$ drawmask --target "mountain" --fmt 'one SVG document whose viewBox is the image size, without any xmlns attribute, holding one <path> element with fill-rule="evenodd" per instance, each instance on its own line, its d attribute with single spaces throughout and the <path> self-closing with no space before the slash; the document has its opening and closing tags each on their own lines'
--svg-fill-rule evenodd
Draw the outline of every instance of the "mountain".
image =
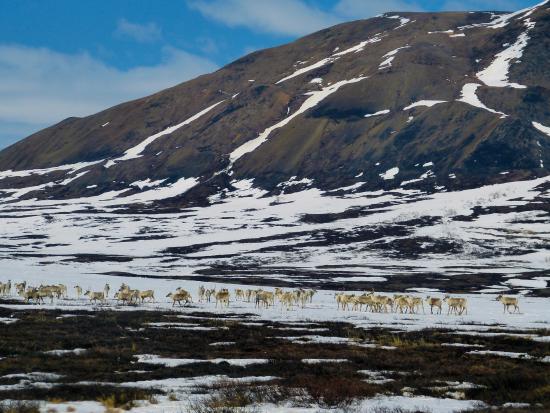
<svg viewBox="0 0 550 413">
<path fill-rule="evenodd" d="M 118 268 L 101 268 L 102 272 L 145 274 L 160 272 L 209 277 L 237 275 L 239 280 L 259 279 L 285 283 L 301 277 L 327 285 L 348 279 L 339 273 L 363 276 L 364 285 L 387 281 L 387 289 L 407 286 L 438 287 L 446 284 L 442 275 L 454 274 L 452 287 L 460 290 L 495 285 L 544 288 L 547 273 L 550 147 L 550 8 L 547 1 L 534 7 L 513 13 L 464 12 L 440 13 L 392 13 L 331 27 L 282 46 L 252 53 L 218 70 L 147 97 L 122 104 L 84 118 L 71 118 L 38 132 L 0 152 L 0 211 L 4 214 L 5 258 L 16 252 L 41 257 L 61 256 L 72 262 L 125 262 Z M 493 273 L 495 266 L 520 277 L 513 284 Z M 62 228 L 78 228 L 78 236 L 64 233 Z M 460 261 L 448 267 L 442 264 L 447 259 Z M 126 264 L 147 257 L 146 264 Z M 38 233 L 43 241 L 28 242 Z M 388 273 L 399 273 L 388 281 Z"/>
</svg>

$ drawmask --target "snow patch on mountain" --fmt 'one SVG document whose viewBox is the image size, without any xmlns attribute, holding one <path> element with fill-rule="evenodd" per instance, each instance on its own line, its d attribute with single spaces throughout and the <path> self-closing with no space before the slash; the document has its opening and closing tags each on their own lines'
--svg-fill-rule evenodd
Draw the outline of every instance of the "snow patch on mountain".
<svg viewBox="0 0 550 413">
<path fill-rule="evenodd" d="M 168 135 L 180 128 L 187 125 L 201 117 L 225 101 L 226 100 L 222 100 L 193 115 L 191 117 L 180 123 L 167 128 L 162 131 L 150 136 L 135 146 L 127 150 L 121 157 L 110 160 L 105 164 L 105 168 L 109 168 L 119 162 L 126 161 L 139 158 L 139 157 L 143 156 L 143 152 L 146 148 L 149 145 L 162 136 Z"/>
<path fill-rule="evenodd" d="M 389 52 L 384 55 L 383 58 L 384 59 L 379 66 L 379 70 L 385 69 L 391 67 L 392 63 L 395 58 L 397 53 L 401 50 L 406 49 L 411 47 L 407 44 L 406 46 L 400 47 Z"/>
<path fill-rule="evenodd" d="M 363 51 L 365 47 L 369 44 L 371 44 L 376 43 L 381 41 L 383 37 L 381 33 L 376 33 L 373 37 L 361 42 L 356 45 L 342 51 L 333 54 L 333 56 L 342 56 L 351 53 L 357 53 Z"/>
<path fill-rule="evenodd" d="M 351 47 L 340 52 L 334 53 L 329 57 L 323 59 L 317 62 L 297 70 L 291 74 L 283 78 L 276 82 L 276 84 L 279 84 L 308 72 L 334 62 L 344 55 L 352 53 L 357 53 L 363 50 L 369 44 L 380 42 L 382 39 L 381 33 L 379 33 L 374 36 Z"/>
<path fill-rule="evenodd" d="M 283 78 L 276 82 L 276 84 L 279 84 L 284 82 L 288 80 L 303 74 L 315 69 L 319 68 L 327 64 L 334 62 L 334 61 L 338 59 L 333 57 L 328 57 L 308 66 L 302 68 L 297 70 L 293 73 L 290 75 Z"/>
<path fill-rule="evenodd" d="M 395 178 L 395 176 L 399 173 L 399 169 L 398 167 L 394 167 L 379 175 L 381 178 L 385 180 L 390 180 Z"/>
<path fill-rule="evenodd" d="M 482 85 L 475 83 L 468 83 L 463 86 L 461 94 L 461 98 L 457 101 L 465 103 L 470 105 L 490 112 L 496 114 L 501 115 L 500 118 L 506 118 L 508 115 L 490 108 L 489 108 L 481 102 L 477 96 L 476 91 Z"/>
<path fill-rule="evenodd" d="M 530 15 L 537 9 L 542 6 L 548 3 L 548 0 L 544 1 L 531 7 L 527 8 L 511 13 L 501 15 L 497 17 L 491 22 L 483 25 L 490 28 L 495 29 L 503 28 L 508 25 L 512 19 L 519 17 L 522 18 L 528 17 Z"/>
<path fill-rule="evenodd" d="M 134 186 L 140 188 L 138 189 L 143 190 L 144 188 L 155 187 L 160 185 L 168 179 L 164 179 L 153 181 L 149 178 L 145 179 L 147 180 L 136 181 L 130 184 L 130 186 Z"/>
<path fill-rule="evenodd" d="M 274 125 L 269 127 L 259 134 L 257 138 L 248 141 L 241 145 L 230 153 L 230 160 L 232 164 L 246 154 L 253 151 L 266 141 L 271 133 L 275 130 L 280 128 L 288 124 L 292 120 L 299 115 L 314 107 L 320 102 L 331 94 L 336 92 L 339 88 L 348 84 L 356 83 L 367 78 L 368 77 L 360 77 L 347 80 L 343 80 L 326 87 L 319 91 L 314 91 L 306 93 L 305 95 L 309 96 L 302 104 L 300 108 L 295 112 Z"/>
<path fill-rule="evenodd" d="M 513 61 L 517 61 L 522 57 L 524 48 L 526 47 L 529 39 L 528 32 L 534 27 L 535 23 L 526 22 L 527 30 L 519 35 L 515 43 L 496 55 L 492 63 L 485 69 L 476 74 L 477 78 L 488 86 L 497 87 L 508 87 L 520 89 L 526 88 L 526 86 L 515 83 L 509 81 L 509 70 Z"/>
<path fill-rule="evenodd" d="M 384 110 L 378 111 L 377 112 L 370 114 L 365 114 L 364 117 L 367 118 L 376 116 L 383 115 L 390 113 L 390 110 L 388 109 Z"/>
<path fill-rule="evenodd" d="M 532 125 L 538 130 L 544 133 L 550 137 L 550 127 L 543 125 L 540 123 L 536 122 L 532 122 Z"/>
<path fill-rule="evenodd" d="M 431 107 L 438 104 L 442 103 L 446 103 L 448 101 L 442 100 L 422 100 L 413 103 L 403 108 L 404 111 L 406 111 L 416 107 L 424 106 L 427 107 Z"/>
<path fill-rule="evenodd" d="M 71 174 L 82 169 L 95 165 L 104 161 L 103 159 L 98 161 L 86 162 L 82 162 L 51 167 L 49 168 L 38 169 L 22 170 L 18 171 L 8 170 L 0 172 L 0 180 L 7 178 L 26 177 L 33 175 L 46 175 L 55 172 L 61 171 L 65 171 L 69 174 Z"/>
<path fill-rule="evenodd" d="M 400 23 L 400 25 L 393 30 L 395 30 L 399 29 L 411 22 L 411 19 L 397 15 L 393 15 L 389 16 L 385 15 L 383 16 L 390 19 L 398 19 Z"/>
</svg>

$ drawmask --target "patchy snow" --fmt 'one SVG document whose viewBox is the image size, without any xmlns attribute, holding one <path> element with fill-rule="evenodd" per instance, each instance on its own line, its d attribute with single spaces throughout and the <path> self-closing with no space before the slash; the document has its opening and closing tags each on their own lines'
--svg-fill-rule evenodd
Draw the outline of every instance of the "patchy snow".
<svg viewBox="0 0 550 413">
<path fill-rule="evenodd" d="M 102 123 L 101 127 L 104 127 L 110 124 L 110 122 L 107 122 L 103 124 Z"/>
<path fill-rule="evenodd" d="M 175 367 L 185 365 L 200 363 L 215 363 L 213 364 L 227 363 L 233 366 L 244 367 L 255 364 L 265 364 L 270 361 L 267 359 L 227 359 L 223 358 L 205 359 L 183 359 L 162 357 L 157 355 L 144 354 L 142 355 L 136 355 L 137 362 L 141 363 L 157 365 L 162 365 L 166 367 Z"/>
<path fill-rule="evenodd" d="M 321 84 L 323 83 L 323 79 L 321 78 L 315 78 L 311 80 L 310 83 L 315 84 Z"/>
<path fill-rule="evenodd" d="M 519 359 L 532 359 L 533 357 L 525 353 L 511 352 L 500 351 L 484 350 L 474 350 L 466 353 L 466 354 L 475 355 L 490 355 Z"/>
<path fill-rule="evenodd" d="M 383 282 L 387 281 L 387 278 L 383 277 L 371 277 L 367 276 L 361 277 L 363 276 L 359 276 L 357 277 L 337 277 L 333 278 L 333 281 L 338 282 Z"/>
<path fill-rule="evenodd" d="M 514 278 L 506 281 L 506 285 L 507 284 L 518 287 L 522 287 L 542 289 L 547 287 L 547 281 L 540 279 L 518 279 Z"/>
<path fill-rule="evenodd" d="M 406 46 L 400 47 L 389 52 L 384 55 L 383 58 L 384 59 L 379 66 L 380 70 L 388 68 L 392 66 L 392 63 L 395 58 L 397 53 L 401 50 L 406 49 L 411 47 L 407 44 Z"/>
<path fill-rule="evenodd" d="M 397 15 L 393 15 L 389 16 L 385 15 L 384 17 L 391 19 L 398 19 L 400 23 L 400 25 L 393 30 L 396 30 L 403 27 L 408 24 L 411 20 L 405 17 L 404 17 Z"/>
<path fill-rule="evenodd" d="M 3 218 L 0 233 L 5 247 L 0 250 L 0 269 L 11 276 L 13 282 L 25 280 L 35 285 L 46 282 L 65 283 L 74 297 L 75 274 L 85 274 L 90 287 L 102 290 L 106 281 L 113 285 L 126 282 L 138 289 L 148 289 L 154 281 L 156 296 L 161 298 L 179 286 L 195 292 L 200 282 L 178 278 L 184 273 L 190 278 L 211 265 L 233 265 L 244 260 L 258 266 L 255 277 L 307 285 L 311 280 L 305 273 L 327 274 L 325 278 L 366 276 L 392 279 L 396 273 L 412 277 L 429 272 L 443 281 L 457 274 L 504 274 L 516 278 L 529 279 L 529 273 L 548 269 L 548 253 L 540 246 L 549 241 L 550 225 L 540 211 L 514 212 L 513 207 L 524 205 L 536 196 L 545 196 L 541 186 L 550 181 L 549 177 L 445 193 L 428 193 L 418 190 L 367 191 L 359 188 L 355 193 L 330 193 L 311 187 L 293 193 L 272 195 L 246 181 L 235 181 L 235 189 L 215 198 L 210 206 L 163 214 L 122 214 L 111 211 L 110 202 L 122 202 L 114 194 L 71 200 L 20 201 L 2 207 Z M 353 245 L 335 249 L 334 246 L 306 245 L 325 231 L 334 231 L 339 235 L 367 229 L 375 230 L 388 225 L 396 225 L 423 217 L 437 220 L 433 224 L 412 228 L 407 237 L 428 237 L 434 240 L 452 240 L 465 248 L 458 254 L 423 254 L 417 258 L 405 258 L 390 261 L 367 241 L 358 244 L 361 252 Z M 532 327 L 535 320 L 547 320 L 538 300 L 526 297 L 520 301 L 521 314 L 501 318 L 502 309 L 492 296 L 471 297 L 473 314 L 463 318 L 442 317 L 438 320 L 459 325 L 471 321 L 483 323 L 493 321 L 522 328 Z M 316 308 L 304 310 L 303 317 L 350 317 L 335 312 L 333 298 L 320 293 L 314 300 Z M 85 253 L 117 255 L 129 258 L 123 262 L 75 262 L 66 258 Z M 165 248 L 199 246 L 196 252 L 177 256 L 177 262 L 166 262 Z M 481 214 L 471 221 L 453 220 L 457 216 L 470 215 L 474 209 L 485 210 L 493 206 L 511 210 L 507 213 Z M 63 300 L 53 305 L 66 309 L 92 310 L 91 306 L 81 300 Z M 505 249 L 511 253 L 480 256 L 473 247 L 480 244 Z M 338 214 L 333 222 L 303 222 L 303 214 Z M 437 318 L 419 318 L 402 328 L 419 328 L 437 323 Z M 43 235 L 48 239 L 31 246 L 28 239 L 18 239 L 28 234 Z M 366 215 L 338 219 L 340 213 L 355 210 L 368 211 Z M 371 318 L 387 325 L 401 320 L 376 315 Z M 249 306 L 231 302 L 231 311 L 254 311 Z M 172 304 L 162 301 L 137 308 L 168 308 Z M 230 273 L 209 284 L 235 282 Z M 276 250 L 288 245 L 296 246 L 296 252 Z M 284 312 L 300 318 L 302 313 Z M 130 272 L 134 277 L 116 276 Z M 503 284 L 504 288 L 514 289 L 513 285 Z M 93 207 L 93 213 L 82 212 Z M 375 168 L 371 163 L 363 168 Z M 270 270 L 278 266 L 277 274 Z"/>
<path fill-rule="evenodd" d="M 430 167 L 434 165 L 434 163 L 430 161 L 431 162 L 427 162 L 422 165 L 422 167 Z"/>
<path fill-rule="evenodd" d="M 82 169 L 95 165 L 104 161 L 103 159 L 98 161 L 86 162 L 81 162 L 72 164 L 68 164 L 47 168 L 39 169 L 23 170 L 15 171 L 11 170 L 1 171 L 0 174 L 0 180 L 7 178 L 26 177 L 34 175 L 46 175 L 55 172 L 64 171 L 68 174 L 71 174 Z"/>
<path fill-rule="evenodd" d="M 550 127 L 543 125 L 540 123 L 536 122 L 532 122 L 532 125 L 538 130 L 544 133 L 550 137 Z M 539 145 L 540 147 L 540 144 Z"/>
<path fill-rule="evenodd" d="M 457 343 L 442 343 L 441 346 L 447 347 L 451 347 L 470 348 L 482 348 L 485 346 L 477 344 Z"/>
<path fill-rule="evenodd" d="M 390 113 L 390 110 L 388 109 L 384 110 L 383 110 L 370 114 L 365 114 L 364 117 L 366 118 L 378 116 L 383 115 Z"/>
<path fill-rule="evenodd" d="M 52 355 L 56 356 L 73 355 L 79 355 L 83 354 L 87 352 L 87 350 L 82 348 L 74 348 L 76 349 L 64 350 L 55 350 L 45 351 L 44 354 Z"/>
<path fill-rule="evenodd" d="M 70 402 L 64 402 L 60 403 L 52 402 L 45 402 L 41 403 L 40 408 L 41 413 L 63 412 L 86 413 L 96 413 L 105 411 L 105 406 L 101 402 L 93 401 L 72 401 Z"/>
<path fill-rule="evenodd" d="M 309 178 L 304 177 L 304 178 L 297 180 L 297 176 L 293 176 L 287 181 L 277 184 L 277 187 L 287 188 L 288 187 L 299 185 L 308 185 L 308 186 L 313 184 L 313 180 Z"/>
<path fill-rule="evenodd" d="M 168 179 L 163 179 L 155 181 L 152 181 L 149 177 L 145 180 L 132 182 L 129 186 L 133 186 L 138 187 L 141 191 L 145 188 L 156 187 L 160 185 Z"/>
<path fill-rule="evenodd" d="M 0 377 L 0 379 L 22 379 L 34 381 L 57 381 L 65 376 L 59 374 L 48 372 L 31 372 L 29 373 L 18 373 L 8 374 Z"/>
<path fill-rule="evenodd" d="M 357 53 L 363 50 L 368 44 L 372 44 L 383 40 L 379 33 L 374 36 L 351 47 L 342 51 L 334 53 L 329 57 L 320 60 L 310 65 L 301 68 L 297 70 L 291 74 L 283 78 L 276 82 L 276 84 L 279 84 L 308 72 L 312 70 L 317 69 L 326 65 L 334 62 L 344 55 L 352 53 Z M 319 83 L 320 78 L 316 78 L 311 81 L 311 83 Z M 340 50 L 337 47 L 334 51 Z"/>
<path fill-rule="evenodd" d="M 365 413 L 374 413 L 382 411 L 391 411 L 399 409 L 405 409 L 405 411 L 416 412 L 415 411 L 445 413 L 455 413 L 463 411 L 469 411 L 482 408 L 484 405 L 481 401 L 463 400 L 458 400 L 450 398 L 437 398 L 426 396 L 384 396 L 380 395 L 372 399 L 367 399 L 361 403 L 358 411 Z"/>
<path fill-rule="evenodd" d="M 483 24 L 485 26 L 493 29 L 497 29 L 502 28 L 508 25 L 511 20 L 519 17 L 524 18 L 530 15 L 538 8 L 546 4 L 549 0 L 547 0 L 528 8 L 522 9 L 518 11 L 511 13 L 505 14 L 498 16 L 493 20 L 489 23 Z"/>
<path fill-rule="evenodd" d="M 395 176 L 399 173 L 399 169 L 398 167 L 394 167 L 379 175 L 382 179 L 386 180 L 390 180 L 395 178 Z"/>
<path fill-rule="evenodd" d="M 304 101 L 299 109 L 291 115 L 285 118 L 276 124 L 269 127 L 259 134 L 257 138 L 247 141 L 231 152 L 230 156 L 230 160 L 232 164 L 246 154 L 253 151 L 266 141 L 271 133 L 275 130 L 280 128 L 286 125 L 296 117 L 317 105 L 317 104 L 330 95 L 334 93 L 341 87 L 350 84 L 356 83 L 362 80 L 366 79 L 366 77 L 360 77 L 347 80 L 343 80 L 326 87 L 319 91 L 312 91 L 305 94 L 309 97 Z"/>
<path fill-rule="evenodd" d="M 520 34 L 515 43 L 496 55 L 492 63 L 485 69 L 476 74 L 477 78 L 481 80 L 485 85 L 495 87 L 508 87 L 522 89 L 526 88 L 526 86 L 511 82 L 509 82 L 509 72 L 512 62 L 518 60 L 522 57 L 524 48 L 525 48 L 529 39 L 528 33 L 534 26 L 534 24 L 528 24 L 526 31 Z"/>
<path fill-rule="evenodd" d="M 321 60 L 313 64 L 300 68 L 290 75 L 283 78 L 276 82 L 276 84 L 279 84 L 298 76 L 299 76 L 312 70 L 319 68 L 335 61 L 338 59 L 333 57 L 329 57 Z"/>
<path fill-rule="evenodd" d="M 386 375 L 391 374 L 395 374 L 395 372 L 389 371 L 364 370 L 358 370 L 357 372 L 364 375 L 369 377 L 363 381 L 373 384 L 384 384 L 395 381 L 394 379 L 388 378 L 387 379 Z"/>
<path fill-rule="evenodd" d="M 366 46 L 370 44 L 376 43 L 381 41 L 383 36 L 382 37 L 381 33 L 376 33 L 373 37 L 359 43 L 349 48 L 334 54 L 332 55 L 338 57 L 348 54 L 353 53 L 357 53 L 363 51 Z"/>
<path fill-rule="evenodd" d="M 180 123 L 169 127 L 160 132 L 152 135 L 133 147 L 125 151 L 125 153 L 120 157 L 109 161 L 104 165 L 106 169 L 120 162 L 135 159 L 143 156 L 142 153 L 149 145 L 162 136 L 168 135 L 181 128 L 182 127 L 187 125 L 198 119 L 225 101 L 226 100 L 222 100 L 197 113 Z"/>
<path fill-rule="evenodd" d="M 347 359 L 318 359 L 308 358 L 306 359 L 302 359 L 301 362 L 305 364 L 312 364 L 331 363 L 342 363 L 349 362 L 349 360 Z"/>
<path fill-rule="evenodd" d="M 422 107 L 420 106 L 431 107 L 441 103 L 445 103 L 448 101 L 440 100 L 422 100 L 413 103 L 403 108 L 404 111 L 406 111 L 416 107 Z"/>
<path fill-rule="evenodd" d="M 490 112 L 496 114 L 501 115 L 500 118 L 506 118 L 508 115 L 490 108 L 489 108 L 482 103 L 477 96 L 476 91 L 482 85 L 475 83 L 468 83 L 463 86 L 461 94 L 461 98 L 457 101 L 465 103 L 470 105 Z"/>
<path fill-rule="evenodd" d="M 458 34 L 453 34 L 448 37 L 452 38 L 464 37 L 466 36 L 465 33 L 460 33 Z"/>
</svg>

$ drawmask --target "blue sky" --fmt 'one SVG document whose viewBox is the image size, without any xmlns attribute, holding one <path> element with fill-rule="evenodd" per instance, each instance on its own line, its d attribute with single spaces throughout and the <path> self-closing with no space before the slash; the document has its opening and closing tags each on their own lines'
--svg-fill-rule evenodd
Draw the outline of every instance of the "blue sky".
<svg viewBox="0 0 550 413">
<path fill-rule="evenodd" d="M 495 10 L 514 10 L 537 4 L 539 0 L 298 0 L 0 0 L 0 149 L 37 130 L 71 116 L 84 116 L 121 102 L 146 95 L 213 70 L 251 51 L 285 43 L 313 31 L 345 21 L 369 17 L 388 11 Z"/>
</svg>

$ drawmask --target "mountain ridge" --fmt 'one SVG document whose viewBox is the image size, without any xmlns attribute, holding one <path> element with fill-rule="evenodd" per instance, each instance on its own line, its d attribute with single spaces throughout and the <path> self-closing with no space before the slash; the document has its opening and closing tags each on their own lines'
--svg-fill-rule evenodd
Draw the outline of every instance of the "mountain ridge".
<svg viewBox="0 0 550 413">
<path fill-rule="evenodd" d="M 82 162 L 98 162 L 78 172 L 88 171 L 65 185 L 56 184 L 75 177 L 76 171 L 11 177 L 7 172 L 0 185 L 11 198 L 15 189 L 41 187 L 24 193 L 21 198 L 72 198 L 95 196 L 114 190 L 130 196 L 151 187 L 138 188 L 133 183 L 148 180 L 166 185 L 193 178 L 200 187 L 220 174 L 229 173 L 232 179 L 254 179 L 255 185 L 276 192 L 279 184 L 293 178 L 310 180 L 322 190 L 361 183 L 365 189 L 387 189 L 403 186 L 428 190 L 473 188 L 482 185 L 544 176 L 550 163 L 550 135 L 544 132 L 550 121 L 550 76 L 543 63 L 550 60 L 550 17 L 547 2 L 523 11 L 501 15 L 484 12 L 410 13 L 387 13 L 379 17 L 340 24 L 304 37 L 288 44 L 251 53 L 214 72 L 145 97 L 121 104 L 84 118 L 69 118 L 0 151 L 0 171 L 37 169 Z M 487 73 L 503 53 L 512 55 L 501 60 L 500 74 Z M 182 205 L 201 200 L 183 196 Z M 236 160 L 231 154 L 245 150 Z M 428 170 L 420 165 L 432 162 Z M 387 174 L 397 167 L 397 174 Z"/>
</svg>

